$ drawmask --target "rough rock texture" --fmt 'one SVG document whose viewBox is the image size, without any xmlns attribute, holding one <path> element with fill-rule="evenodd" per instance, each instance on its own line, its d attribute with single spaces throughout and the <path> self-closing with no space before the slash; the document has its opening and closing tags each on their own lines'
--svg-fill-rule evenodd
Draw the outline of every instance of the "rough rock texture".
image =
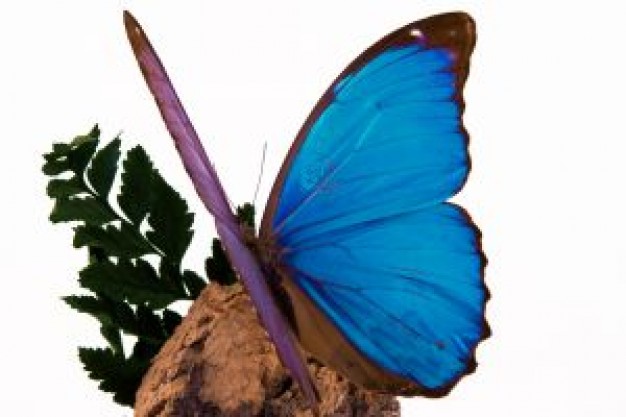
<svg viewBox="0 0 626 417">
<path fill-rule="evenodd" d="M 191 416 L 250 417 L 309 417 L 313 415 L 297 387 L 283 368 L 265 332 L 259 323 L 250 299 L 239 286 L 227 287 L 209 285 L 194 303 L 185 319 L 155 358 L 136 395 L 135 417 Z M 310 360 L 309 367 L 322 397 L 321 416 L 380 417 L 395 417 L 400 415 L 399 404 L 394 397 L 361 390 L 328 368 Z"/>
</svg>

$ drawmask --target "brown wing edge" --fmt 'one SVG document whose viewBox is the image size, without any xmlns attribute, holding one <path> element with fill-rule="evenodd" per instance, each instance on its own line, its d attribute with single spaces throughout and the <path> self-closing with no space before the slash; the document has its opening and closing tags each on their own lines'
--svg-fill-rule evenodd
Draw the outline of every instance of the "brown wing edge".
<svg viewBox="0 0 626 417">
<path fill-rule="evenodd" d="M 282 266 L 276 271 L 280 278 L 285 305 L 289 307 L 286 312 L 294 328 L 295 333 L 304 348 L 327 365 L 331 366 L 358 385 L 374 390 L 388 392 L 400 395 L 419 395 L 427 397 L 444 397 L 464 376 L 473 373 L 477 365 L 475 351 L 480 343 L 492 334 L 485 317 L 486 304 L 490 296 L 484 277 L 487 260 L 482 249 L 481 233 L 465 209 L 455 206 L 460 209 L 469 225 L 477 232 L 477 250 L 481 257 L 481 279 L 484 292 L 482 335 L 466 361 L 466 371 L 444 386 L 434 389 L 424 387 L 410 380 L 382 370 L 363 354 L 339 331 L 328 317 L 318 309 L 308 295 L 289 279 L 288 267 Z M 332 101 L 336 84 L 346 76 L 358 70 L 377 55 L 389 48 L 420 42 L 431 48 L 444 48 L 456 55 L 456 63 L 453 69 L 456 74 L 456 94 L 454 99 L 459 105 L 461 118 L 465 107 L 462 91 L 468 75 L 470 57 L 476 42 L 475 24 L 471 16 L 463 12 L 453 12 L 432 16 L 409 24 L 389 34 L 368 48 L 341 72 L 318 101 L 298 133 L 286 156 L 270 194 L 261 224 L 260 239 L 266 242 L 273 241 L 272 221 L 287 173 L 314 123 Z M 461 123 L 461 131 L 467 144 L 470 138 L 465 128 Z M 415 37 L 416 29 L 424 36 Z M 468 156 L 469 171 L 472 163 Z"/>
</svg>

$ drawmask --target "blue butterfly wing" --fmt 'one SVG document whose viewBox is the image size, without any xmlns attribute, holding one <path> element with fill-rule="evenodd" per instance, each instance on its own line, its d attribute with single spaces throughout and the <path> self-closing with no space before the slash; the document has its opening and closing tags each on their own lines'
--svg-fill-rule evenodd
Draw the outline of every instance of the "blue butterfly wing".
<svg viewBox="0 0 626 417">
<path fill-rule="evenodd" d="M 386 370 L 416 382 L 427 389 L 435 390 L 447 385 L 465 372 L 476 345 L 483 335 L 483 306 L 485 294 L 481 283 L 482 259 L 475 231 L 462 210 L 453 205 L 444 203 L 374 222 L 359 225 L 348 230 L 336 231 L 328 236 L 328 241 L 309 246 L 301 246 L 285 255 L 285 259 L 296 282 L 362 352 Z"/>
<path fill-rule="evenodd" d="M 484 314 L 487 292 L 483 282 L 484 258 L 477 229 L 462 209 L 445 201 L 463 186 L 469 169 L 466 133 L 461 120 L 464 104 L 461 96 L 475 39 L 473 20 L 461 12 L 420 20 L 391 34 L 367 50 L 342 73 L 320 100 L 294 142 L 271 194 L 261 227 L 261 241 L 273 242 L 280 259 L 270 266 L 277 270 L 290 297 L 292 322 L 304 347 L 354 380 L 368 387 L 436 394 L 446 392 L 461 376 L 473 369 L 474 348 L 488 334 Z"/>
</svg>

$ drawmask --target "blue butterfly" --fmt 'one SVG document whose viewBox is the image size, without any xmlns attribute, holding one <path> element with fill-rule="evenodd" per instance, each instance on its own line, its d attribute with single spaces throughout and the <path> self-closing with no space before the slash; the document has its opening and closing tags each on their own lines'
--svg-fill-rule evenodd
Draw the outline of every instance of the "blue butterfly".
<svg viewBox="0 0 626 417">
<path fill-rule="evenodd" d="M 462 93 L 475 40 L 475 26 L 471 17 L 463 13 L 442 14 L 418 21 L 392 32 L 364 52 L 341 73 L 320 99 L 297 136 L 275 181 L 252 253 L 230 207 L 226 195 L 156 53 L 138 23 L 126 11 L 125 20 L 128 36 L 141 68 L 200 197 L 215 218 L 217 230 L 234 267 L 242 279 L 281 358 L 314 406 L 319 398 L 298 346 L 363 387 L 399 394 L 439 396 L 448 392 L 461 377 L 475 369 L 475 348 L 489 333 L 484 311 L 488 295 L 483 276 L 486 259 L 481 249 L 480 233 L 464 209 L 446 200 L 461 189 L 469 173 L 468 136 L 462 122 L 464 104 Z"/>
</svg>

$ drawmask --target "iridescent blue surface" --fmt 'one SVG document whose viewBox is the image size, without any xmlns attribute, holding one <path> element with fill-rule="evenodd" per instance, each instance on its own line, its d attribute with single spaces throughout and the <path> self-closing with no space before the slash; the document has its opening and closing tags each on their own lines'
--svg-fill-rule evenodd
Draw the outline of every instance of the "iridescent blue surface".
<svg viewBox="0 0 626 417">
<path fill-rule="evenodd" d="M 444 200 L 461 187 L 468 171 L 465 139 L 460 130 L 459 106 L 452 99 L 455 92 L 453 73 L 445 71 L 453 63 L 447 51 L 428 50 L 420 51 L 418 46 L 409 46 L 385 52 L 352 76 L 339 83 L 335 89 L 336 97 L 312 127 L 287 176 L 273 223 L 274 229 L 291 244 L 301 239 L 308 239 L 311 233 L 320 233 L 319 224 L 326 230 L 403 212 Z M 299 236 L 289 236 L 297 231 Z"/>
<path fill-rule="evenodd" d="M 481 335 L 484 294 L 480 286 L 481 266 L 474 230 L 466 223 L 464 214 L 455 206 L 443 203 L 408 213 L 336 231 L 312 245 L 298 248 L 287 256 L 287 263 L 296 270 L 295 279 L 359 349 L 383 368 L 413 380 L 428 388 L 437 388 L 464 372 L 467 360 Z"/>
<path fill-rule="evenodd" d="M 455 380 L 463 373 L 484 330 L 483 308 L 486 295 L 482 282 L 483 261 L 476 229 L 461 209 L 444 201 L 462 187 L 467 175 L 469 162 L 454 69 L 454 55 L 443 49 L 427 49 L 416 43 L 386 50 L 333 86 L 334 97 L 311 127 L 287 174 L 272 223 L 274 232 L 283 251 L 283 261 L 295 271 L 294 280 L 317 304 L 357 349 L 383 368 L 428 388 L 437 389 Z"/>
</svg>

